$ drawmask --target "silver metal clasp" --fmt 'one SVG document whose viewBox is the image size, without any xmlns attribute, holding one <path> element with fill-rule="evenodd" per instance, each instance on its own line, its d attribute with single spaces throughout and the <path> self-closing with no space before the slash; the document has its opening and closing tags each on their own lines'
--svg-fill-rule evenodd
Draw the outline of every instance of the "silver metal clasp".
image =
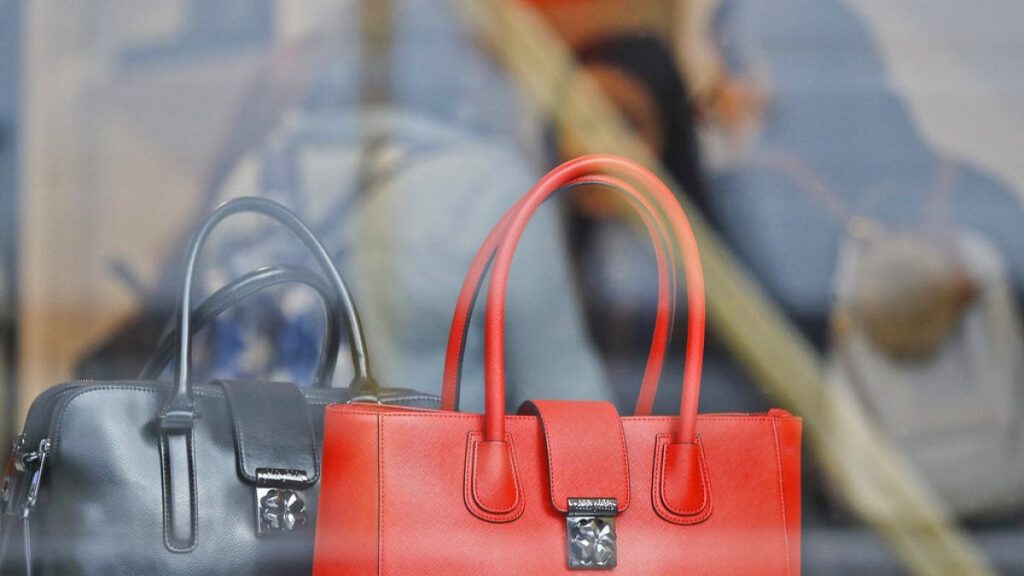
<svg viewBox="0 0 1024 576">
<path fill-rule="evenodd" d="M 617 498 L 568 498 L 568 510 L 566 519 L 568 560 L 569 568 L 575 570 L 603 570 L 615 568 L 617 562 L 617 553 L 615 519 L 618 512 Z"/>
<path fill-rule="evenodd" d="M 257 476 L 256 498 L 257 536 L 291 532 L 307 525 L 307 512 L 305 491 L 297 487 L 305 486 L 308 479 L 303 471 L 261 468 L 256 470 Z"/>
<path fill-rule="evenodd" d="M 38 496 L 47 458 L 51 449 L 51 442 L 48 438 L 40 441 L 37 451 L 26 454 L 21 458 L 22 463 L 26 470 L 31 470 L 32 474 L 29 486 L 22 509 L 22 517 L 27 518 L 38 501 Z"/>
</svg>

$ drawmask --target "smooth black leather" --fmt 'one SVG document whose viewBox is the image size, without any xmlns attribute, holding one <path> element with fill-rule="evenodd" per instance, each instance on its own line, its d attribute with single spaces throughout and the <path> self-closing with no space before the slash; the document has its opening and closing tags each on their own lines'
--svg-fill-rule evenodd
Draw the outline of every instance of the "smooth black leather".
<svg viewBox="0 0 1024 576">
<path fill-rule="evenodd" d="M 305 409 L 305 399 L 298 388 L 291 384 L 270 382 L 266 383 L 221 382 L 229 405 L 234 429 L 235 449 L 238 471 L 243 479 L 253 484 L 257 483 L 259 469 L 280 469 L 300 472 L 306 479 L 294 482 L 304 488 L 313 485 L 319 480 L 320 466 L 316 439 L 309 415 Z M 274 415 L 274 426 L 266 426 L 267 415 Z"/>
<path fill-rule="evenodd" d="M 38 396 L 29 411 L 22 442 L 14 453 L 17 466 L 0 513 L 0 575 L 181 575 L 310 574 L 312 565 L 313 536 L 319 492 L 319 466 L 325 406 L 353 399 L 435 408 L 439 398 L 409 390 L 378 388 L 370 376 L 365 352 L 359 344 L 355 386 L 348 389 L 320 387 L 302 388 L 290 383 L 246 382 L 185 383 L 190 413 L 187 427 L 166 427 L 166 409 L 175 398 L 183 398 L 181 383 L 143 380 L 105 382 L 85 381 L 58 385 Z M 257 482 L 261 469 L 301 471 L 308 479 L 281 486 L 302 490 L 307 521 L 296 530 L 257 535 Z M 29 521 L 22 520 L 33 475 L 31 452 L 45 440 L 50 442 L 36 505 L 29 510 Z M 214 214 L 221 217 L 253 207 L 252 199 L 233 201 Z M 355 311 L 345 311 L 353 341 L 363 341 Z M 213 311 L 245 297 L 229 290 L 220 303 L 204 309 Z M 347 296 L 334 291 L 328 305 L 351 306 Z M 259 201 L 259 212 L 276 218 L 278 208 Z M 183 333 L 191 335 L 191 314 L 186 314 Z M 330 283 L 333 289 L 341 283 L 335 269 Z M 267 286 L 284 276 L 270 274 Z M 309 235 L 307 245 L 318 241 Z"/>
<path fill-rule="evenodd" d="M 44 433 L 52 436 L 53 456 L 44 474 L 41 500 L 32 514 L 34 575 L 74 574 L 91 575 L 183 575 L 310 574 L 318 484 L 307 491 L 307 506 L 314 513 L 300 533 L 257 537 L 253 486 L 238 474 L 232 410 L 220 385 L 194 387 L 196 409 L 202 415 L 196 419 L 193 434 L 196 500 L 196 544 L 188 553 L 170 553 L 164 543 L 161 465 L 156 414 L 174 390 L 171 383 L 138 382 L 75 383 L 61 389 L 50 414 L 33 414 Z M 348 400 L 347 389 L 301 389 L 319 455 L 325 405 Z M 22 575 L 20 530 L 14 517 L 8 517 L 7 554 L 0 573 Z M 381 401 L 436 408 L 438 398 L 410 391 L 384 390 Z M 272 430 L 278 413 L 267 415 L 265 429 Z M 27 443 L 37 445 L 38 434 Z"/>
<path fill-rule="evenodd" d="M 164 544 L 171 552 L 191 552 L 197 544 L 198 501 L 195 459 L 194 434 L 190 431 L 185 433 L 174 435 L 161 435 L 159 442 L 161 461 L 161 478 L 164 527 Z"/>
</svg>

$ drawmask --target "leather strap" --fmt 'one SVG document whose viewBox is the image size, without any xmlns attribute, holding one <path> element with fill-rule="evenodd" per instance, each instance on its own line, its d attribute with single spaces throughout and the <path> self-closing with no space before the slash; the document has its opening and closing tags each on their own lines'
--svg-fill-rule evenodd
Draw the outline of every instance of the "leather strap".
<svg viewBox="0 0 1024 576">
<path fill-rule="evenodd" d="M 23 552 L 25 563 L 25 576 L 33 576 L 33 556 L 31 540 L 31 527 L 30 518 L 27 516 L 22 518 L 23 540 Z"/>
<path fill-rule="evenodd" d="M 181 553 L 189 552 L 195 548 L 198 543 L 198 511 L 193 432 L 189 430 L 179 434 L 162 434 L 159 438 L 161 460 L 164 532 L 164 541 L 166 548 L 172 552 Z"/>
<path fill-rule="evenodd" d="M 191 241 L 187 254 L 178 317 L 179 354 L 176 373 L 176 391 L 161 411 L 161 428 L 166 434 L 191 429 L 195 416 L 190 383 L 191 357 L 191 330 L 192 290 L 199 253 L 207 237 L 220 222 L 232 215 L 240 213 L 261 214 L 274 220 L 287 228 L 301 240 L 311 253 L 343 304 L 351 332 L 350 345 L 356 376 L 350 388 L 357 395 L 377 395 L 379 389 L 370 374 L 362 326 L 346 286 L 326 249 L 309 227 L 291 211 L 276 202 L 263 198 L 243 197 L 225 202 L 216 209 L 199 228 Z"/>
<path fill-rule="evenodd" d="M 243 382 L 221 381 L 232 415 L 238 472 L 245 481 L 257 484 L 259 470 L 276 471 L 288 477 L 287 482 L 301 489 L 313 485 L 319 480 L 320 466 L 315 433 L 302 391 L 292 383 L 268 382 Z"/>
<path fill-rule="evenodd" d="M 630 502 L 630 489 L 627 451 L 621 418 L 613 405 L 606 402 L 593 402 L 539 400 L 523 403 L 518 413 L 538 416 L 544 433 L 547 455 L 551 502 L 554 508 L 563 513 L 569 512 L 569 498 L 615 498 L 619 512 L 626 511 Z"/>
<path fill-rule="evenodd" d="M 672 257 L 671 238 L 659 214 L 641 192 L 624 180 L 604 175 L 591 175 L 579 178 L 563 187 L 558 192 L 582 186 L 603 186 L 618 192 L 628 200 L 639 213 L 648 231 L 655 249 L 659 283 L 658 305 L 653 338 L 634 414 L 640 416 L 649 415 L 652 411 L 676 312 L 676 263 L 673 258 L 666 266 L 665 253 Z M 450 331 L 443 380 L 441 409 L 446 410 L 458 410 L 462 367 L 471 316 L 486 272 L 506 231 L 512 215 L 522 204 L 522 199 L 509 209 L 491 231 L 478 251 L 461 288 Z"/>
<path fill-rule="evenodd" d="M 510 221 L 504 238 L 496 254 L 488 294 L 485 327 L 485 440 L 500 441 L 505 437 L 505 366 L 504 317 L 508 279 L 515 249 L 530 219 L 540 205 L 557 190 L 578 178 L 596 174 L 617 177 L 634 182 L 647 191 L 670 225 L 686 274 L 688 317 L 686 352 L 679 420 L 676 435 L 677 442 L 690 443 L 695 442 L 696 424 L 705 331 L 705 300 L 703 276 L 697 244 L 685 215 L 671 192 L 657 176 L 634 161 L 610 155 L 590 155 L 567 162 L 548 173 L 531 189 Z"/>
<path fill-rule="evenodd" d="M 685 215 L 669 189 L 654 174 L 632 160 L 606 155 L 591 155 L 562 164 L 542 178 L 517 206 L 510 218 L 494 259 L 494 267 L 489 285 L 485 326 L 485 411 L 483 444 L 506 444 L 505 413 L 505 389 L 504 318 L 508 278 L 515 249 L 532 215 L 547 198 L 568 183 L 595 174 L 608 175 L 630 181 L 648 192 L 648 198 L 667 221 L 686 272 L 688 315 L 686 354 L 679 417 L 674 435 L 661 444 L 654 456 L 660 467 L 661 480 L 655 488 L 654 501 L 670 505 L 669 513 L 702 521 L 710 512 L 710 489 L 696 436 L 696 424 L 705 330 L 705 300 L 703 276 L 696 241 Z M 476 454 L 475 468 L 493 473 L 503 469 L 508 475 L 514 471 L 504 461 L 506 451 L 495 448 Z M 519 482 L 515 477 L 479 477 L 470 479 L 474 487 L 486 479 L 488 485 L 502 488 L 499 494 L 508 495 L 508 488 Z M 494 458 L 494 462 L 485 462 L 485 458 Z"/>
<path fill-rule="evenodd" d="M 197 545 L 198 508 L 192 426 L 196 417 L 191 388 L 191 344 L 192 290 L 199 253 L 207 237 L 220 222 L 232 215 L 240 213 L 261 214 L 285 226 L 305 244 L 318 264 L 344 308 L 351 332 L 350 347 L 356 376 L 350 387 L 354 395 L 378 397 L 379 389 L 370 374 L 362 326 L 346 286 L 325 247 L 303 221 L 282 205 L 267 199 L 244 197 L 231 200 L 219 206 L 196 231 L 188 250 L 178 312 L 178 357 L 175 391 L 160 411 L 159 436 L 163 485 L 165 546 L 174 552 L 187 552 Z M 250 466 L 249 458 L 258 459 L 275 448 L 258 433 L 250 412 L 262 411 L 262 405 L 254 406 L 239 398 L 249 394 L 237 394 L 235 403 L 244 416 L 240 421 L 236 419 L 236 431 L 243 430 L 257 437 L 251 447 L 247 441 L 238 452 L 246 454 L 245 466 L 240 464 L 240 472 Z M 315 442 L 309 434 L 296 442 L 304 442 L 308 437 L 314 455 L 312 464 L 301 456 L 281 455 L 281 460 L 288 463 L 294 460 L 318 477 L 319 470 L 315 455 Z M 283 392 L 277 391 L 272 396 L 285 402 L 279 409 L 294 411 L 308 419 L 305 406 L 296 411 Z M 287 419 L 299 416 L 289 416 L 286 420 L 289 434 L 300 430 L 301 426 Z M 332 380 L 333 365 L 323 375 L 324 380 Z M 272 456 L 267 461 L 278 460 Z"/>
<path fill-rule="evenodd" d="M 191 329 L 193 336 L 213 321 L 218 316 L 250 296 L 265 289 L 279 284 L 292 282 L 304 284 L 316 291 L 324 302 L 325 320 L 324 340 L 313 383 L 317 387 L 330 387 L 334 378 L 326 378 L 336 364 L 339 344 L 341 340 L 341 304 L 328 284 L 318 275 L 304 268 L 287 265 L 278 265 L 261 268 L 231 282 L 212 294 L 192 312 Z M 176 349 L 177 331 L 173 330 L 164 336 L 140 373 L 139 380 L 156 380 L 173 359 Z"/>
</svg>

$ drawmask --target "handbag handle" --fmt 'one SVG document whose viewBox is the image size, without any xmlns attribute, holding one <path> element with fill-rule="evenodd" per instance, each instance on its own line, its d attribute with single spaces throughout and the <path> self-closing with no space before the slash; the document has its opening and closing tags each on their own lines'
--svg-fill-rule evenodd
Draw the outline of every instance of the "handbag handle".
<svg viewBox="0 0 1024 576">
<path fill-rule="evenodd" d="M 656 253 L 659 283 L 658 305 L 653 338 L 634 415 L 649 415 L 653 407 L 676 312 L 676 265 L 669 235 L 661 215 L 644 195 L 629 183 L 621 179 L 604 175 L 588 175 L 568 183 L 554 193 L 581 186 L 594 185 L 607 187 L 625 197 L 639 213 L 648 231 Z M 525 197 L 511 207 L 491 231 L 477 252 L 465 279 L 457 302 L 449 335 L 441 399 L 441 410 L 458 410 L 464 354 L 472 312 L 481 287 L 483 278 L 492 261 L 499 244 L 503 240 L 512 216 L 523 204 Z M 665 252 L 672 260 L 666 267 Z"/>
<path fill-rule="evenodd" d="M 544 200 L 566 184 L 578 178 L 596 174 L 605 174 L 634 182 L 650 194 L 650 198 L 663 214 L 671 229 L 684 267 L 687 288 L 688 320 L 683 386 L 675 443 L 694 443 L 696 436 L 696 424 L 705 330 L 705 300 L 703 276 L 697 244 L 687 218 L 671 192 L 657 176 L 634 161 L 610 155 L 590 155 L 564 163 L 547 174 L 533 187 L 509 221 L 507 230 L 494 258 L 494 268 L 488 289 L 485 330 L 485 442 L 505 443 L 505 367 L 504 318 L 508 278 L 515 249 L 531 217 Z"/>
<path fill-rule="evenodd" d="M 330 388 L 333 378 L 329 376 L 336 365 L 342 320 L 340 305 L 335 293 L 322 277 L 305 268 L 287 265 L 265 267 L 249 273 L 222 287 L 212 294 L 193 311 L 190 329 L 193 336 L 224 312 L 248 297 L 267 288 L 284 283 L 298 283 L 306 285 L 316 291 L 324 303 L 325 321 L 323 344 L 313 380 L 314 386 Z M 139 380 L 155 380 L 174 359 L 177 331 L 173 330 L 164 336 L 138 376 Z"/>
<path fill-rule="evenodd" d="M 196 232 L 188 249 L 178 315 L 178 360 L 176 368 L 176 388 L 174 394 L 161 411 L 161 428 L 166 431 L 191 429 L 195 415 L 190 383 L 191 357 L 191 330 L 192 290 L 199 251 L 211 231 L 222 221 L 232 215 L 240 213 L 252 213 L 264 215 L 283 225 L 302 241 L 316 261 L 343 305 L 351 334 L 350 347 L 355 373 L 350 389 L 362 396 L 377 396 L 378 388 L 370 373 L 362 327 L 359 317 L 346 286 L 326 249 L 316 236 L 300 218 L 279 203 L 264 198 L 242 197 L 227 201 L 216 208 Z"/>
</svg>

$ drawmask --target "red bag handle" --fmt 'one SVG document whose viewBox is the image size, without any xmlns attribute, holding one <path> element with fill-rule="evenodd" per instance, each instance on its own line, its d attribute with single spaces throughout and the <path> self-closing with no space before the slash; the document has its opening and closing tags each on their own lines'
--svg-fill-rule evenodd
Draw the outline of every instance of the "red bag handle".
<svg viewBox="0 0 1024 576">
<path fill-rule="evenodd" d="M 658 307 L 654 333 L 640 392 L 634 413 L 638 415 L 649 415 L 653 407 L 664 362 L 665 353 L 674 323 L 676 304 L 676 270 L 671 243 L 660 214 L 645 196 L 628 182 L 611 176 L 591 175 L 573 180 L 557 191 L 580 185 L 601 185 L 609 187 L 624 195 L 639 212 L 655 248 L 659 281 Z M 441 410 L 457 410 L 463 357 L 470 319 L 483 277 L 490 265 L 499 243 L 503 240 L 512 216 L 524 204 L 525 196 L 509 209 L 491 231 L 476 254 L 462 286 L 454 314 L 449 336 L 441 399 Z M 667 266 L 665 259 L 665 250 L 672 260 Z"/>
<path fill-rule="evenodd" d="M 508 278 L 515 249 L 530 219 L 540 205 L 557 190 L 578 178 L 594 175 L 607 175 L 634 182 L 646 191 L 667 220 L 682 257 L 687 285 L 688 323 L 685 361 L 679 420 L 675 441 L 679 443 L 693 443 L 696 438 L 696 424 L 705 330 L 705 298 L 703 276 L 697 244 L 687 218 L 671 192 L 657 176 L 636 162 L 611 155 L 590 155 L 567 162 L 548 173 L 530 190 L 508 222 L 506 231 L 494 259 L 494 268 L 489 285 L 485 327 L 485 441 L 505 443 L 505 365 L 504 318 Z"/>
</svg>

